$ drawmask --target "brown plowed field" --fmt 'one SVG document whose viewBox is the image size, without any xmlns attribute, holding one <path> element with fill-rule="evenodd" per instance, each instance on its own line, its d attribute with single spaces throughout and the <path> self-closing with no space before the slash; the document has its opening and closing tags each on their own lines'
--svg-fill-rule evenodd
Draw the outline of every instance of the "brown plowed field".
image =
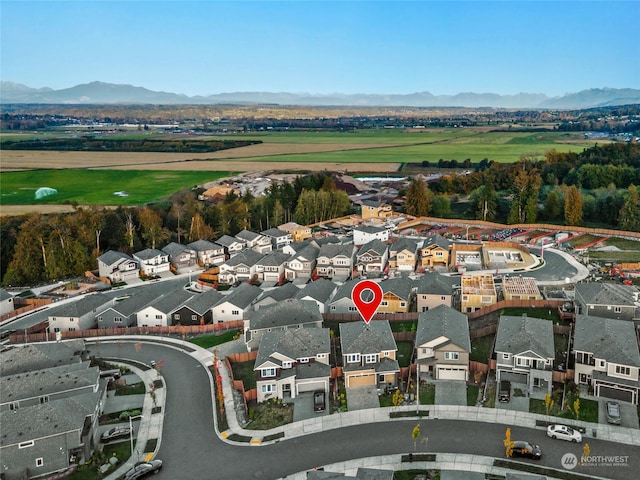
<svg viewBox="0 0 640 480">
<path fill-rule="evenodd" d="M 345 170 L 351 166 L 352 171 L 357 164 L 351 164 L 316 162 L 272 162 L 244 161 L 240 159 L 276 155 L 313 153 L 388 147 L 395 145 L 368 144 L 288 144 L 264 143 L 210 153 L 106 152 L 72 152 L 3 150 L 0 165 L 0 172 L 37 169 L 62 169 L 66 168 L 168 170 L 232 170 L 236 171 L 273 170 Z M 379 172 L 397 171 L 398 164 L 367 164 L 366 171 Z"/>
</svg>

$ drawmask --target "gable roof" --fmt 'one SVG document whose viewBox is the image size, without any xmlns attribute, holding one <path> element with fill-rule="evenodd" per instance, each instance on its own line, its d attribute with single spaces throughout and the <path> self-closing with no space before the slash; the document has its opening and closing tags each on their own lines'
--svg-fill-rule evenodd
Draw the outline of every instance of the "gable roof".
<svg viewBox="0 0 640 480">
<path fill-rule="evenodd" d="M 369 234 L 381 233 L 387 230 L 387 228 L 383 227 L 368 225 L 361 225 L 353 228 L 354 231 L 358 231 Z"/>
<path fill-rule="evenodd" d="M 605 305 L 628 306 L 635 306 L 634 295 L 638 296 L 638 290 L 635 286 L 618 283 L 585 282 L 587 283 L 577 283 L 575 287 L 576 295 L 582 298 L 587 305 Z"/>
<path fill-rule="evenodd" d="M 354 245 L 348 244 L 349 245 L 341 244 L 325 244 L 320 247 L 319 253 L 317 258 L 322 257 L 334 258 L 338 256 L 345 256 L 351 259 L 353 258 Z"/>
<path fill-rule="evenodd" d="M 168 255 L 166 253 L 162 251 L 157 249 L 148 248 L 141 251 L 134 253 L 135 257 L 139 258 L 143 260 L 149 260 L 155 258 L 159 256 L 164 256 Z"/>
<path fill-rule="evenodd" d="M 207 240 L 200 239 L 195 241 L 188 244 L 187 247 L 195 251 L 199 252 L 211 250 L 219 250 L 221 246 Z"/>
<path fill-rule="evenodd" d="M 354 287 L 361 279 L 353 279 L 347 281 L 339 287 L 331 301 L 332 304 L 344 298 L 351 299 L 352 293 Z M 365 295 L 371 292 L 365 291 L 362 296 L 366 301 L 371 301 L 365 297 Z"/>
<path fill-rule="evenodd" d="M 407 250 L 414 254 L 417 252 L 418 247 L 418 243 L 416 240 L 404 237 L 401 237 L 395 242 L 389 245 L 389 250 L 392 254 L 396 254 L 404 250 Z"/>
<path fill-rule="evenodd" d="M 151 303 L 149 306 L 165 314 L 169 313 L 185 304 L 192 296 L 199 295 L 180 289 L 178 289 L 163 295 Z"/>
<path fill-rule="evenodd" d="M 519 354 L 527 351 L 531 351 L 545 358 L 555 358 L 553 331 L 553 325 L 551 321 L 527 316 L 528 315 L 524 314 L 521 316 L 500 316 L 495 345 L 495 352 L 505 352 L 513 354 Z"/>
<path fill-rule="evenodd" d="M 89 367 L 90 361 L 82 363 L 29 371 L 8 376 L 2 377 L 3 389 L 3 402 L 19 401 L 23 399 L 40 397 L 66 391 L 95 386 L 98 382 L 100 373 L 98 367 Z"/>
<path fill-rule="evenodd" d="M 307 261 L 315 260 L 318 256 L 319 252 L 319 248 L 311 244 L 307 243 L 307 244 L 296 250 L 294 246 L 296 253 L 290 260 L 299 259 Z M 299 243 L 304 243 L 303 241 Z"/>
<path fill-rule="evenodd" d="M 228 302 L 243 309 L 247 308 L 260 294 L 263 291 L 258 287 L 245 283 L 241 283 L 238 287 L 232 289 L 230 293 L 222 298 L 220 300 L 215 306 Z"/>
<path fill-rule="evenodd" d="M 582 315 L 576 315 L 574 339 L 574 350 L 592 353 L 595 357 L 604 359 L 608 362 L 631 366 L 640 367 L 640 358 L 634 325 L 632 321 Z"/>
<path fill-rule="evenodd" d="M 4 289 L 2 288 L 0 288 L 0 301 L 8 300 L 9 299 L 13 298 L 13 295 L 12 295 Z"/>
<path fill-rule="evenodd" d="M 261 261 L 265 256 L 265 254 L 260 253 L 252 249 L 246 249 L 226 261 L 225 265 L 233 267 L 243 264 L 250 267 L 255 265 Z"/>
<path fill-rule="evenodd" d="M 98 257 L 98 260 L 106 265 L 110 266 L 123 261 L 136 261 L 134 258 L 122 252 L 110 250 L 103 254 Z"/>
<path fill-rule="evenodd" d="M 384 255 L 388 248 L 387 244 L 385 244 L 382 240 L 378 239 L 374 239 L 363 245 L 358 249 L 357 256 L 359 257 L 367 253 L 367 252 L 372 251 L 376 254 L 380 256 Z"/>
<path fill-rule="evenodd" d="M 140 289 L 134 293 L 122 300 L 118 301 L 114 298 L 110 305 L 105 305 L 97 314 L 97 316 L 110 309 L 115 311 L 126 317 L 127 317 L 153 302 L 157 298 L 161 295 L 156 290 L 144 289 Z"/>
<path fill-rule="evenodd" d="M 236 238 L 241 240 L 245 242 L 251 242 L 257 239 L 262 236 L 261 234 L 250 231 L 246 229 L 245 229 L 235 235 Z"/>
<path fill-rule="evenodd" d="M 78 318 L 86 314 L 101 308 L 111 301 L 106 295 L 99 293 L 95 293 L 81 298 L 81 299 L 66 304 L 60 309 L 55 311 L 50 317 L 71 317 Z"/>
<path fill-rule="evenodd" d="M 298 294 L 300 289 L 292 283 L 287 283 L 283 285 L 272 290 L 266 291 L 260 296 L 258 302 L 266 298 L 271 298 L 277 301 L 277 302 L 293 298 Z"/>
<path fill-rule="evenodd" d="M 408 300 L 411 295 L 414 284 L 414 281 L 410 278 L 404 275 L 402 276 L 393 278 L 393 279 L 382 280 L 380 283 L 384 294 L 389 292 L 394 294 L 403 299 Z"/>
<path fill-rule="evenodd" d="M 6 376 L 37 369 L 42 369 L 83 362 L 83 355 L 87 351 L 84 340 L 69 340 L 71 341 L 34 343 L 27 344 L 13 345 L 2 350 L 0 354 L 0 376 Z"/>
<path fill-rule="evenodd" d="M 261 365 L 276 353 L 281 354 L 293 360 L 306 357 L 308 358 L 313 357 L 320 353 L 330 353 L 330 337 L 328 328 L 297 328 L 280 331 L 265 332 L 260 341 L 258 352 L 255 362 L 256 367 Z M 281 366 L 281 361 L 271 358 L 271 361 Z"/>
<path fill-rule="evenodd" d="M 228 235 L 224 235 L 217 239 L 215 243 L 225 247 L 228 247 L 233 244 L 236 243 L 244 244 L 245 242 L 238 239 L 234 237 Z"/>
<path fill-rule="evenodd" d="M 270 328 L 274 328 L 307 323 L 322 322 L 322 316 L 316 303 L 312 301 L 292 299 L 286 299 L 281 302 L 259 309 L 258 311 L 249 313 L 249 328 L 253 330 Z"/>
<path fill-rule="evenodd" d="M 466 315 L 448 306 L 440 305 L 421 313 L 418 318 L 415 345 L 419 346 L 442 336 L 448 338 L 450 342 L 470 352 L 471 348 L 469 333 L 468 319 Z"/>
<path fill-rule="evenodd" d="M 291 258 L 290 255 L 280 252 L 275 251 L 269 253 L 258 261 L 257 263 L 262 266 L 280 266 L 284 264 L 284 263 Z"/>
<path fill-rule="evenodd" d="M 461 283 L 461 277 L 451 277 L 440 274 L 436 272 L 424 272 L 426 273 L 415 282 L 418 294 L 447 295 L 452 295 L 454 287 L 460 287 Z"/>
<path fill-rule="evenodd" d="M 326 303 L 337 286 L 335 283 L 327 279 L 318 279 L 307 284 L 300 290 L 297 293 L 295 298 L 300 299 L 307 297 L 313 298 L 313 299 L 322 303 Z"/>
<path fill-rule="evenodd" d="M 224 296 L 219 292 L 214 289 L 209 289 L 199 294 L 196 294 L 185 302 L 184 305 L 200 315 L 204 314 L 220 301 Z"/>
<path fill-rule="evenodd" d="M 397 350 L 397 346 L 392 333 L 388 320 L 373 320 L 367 324 L 363 322 L 355 322 L 341 323 L 339 327 L 340 331 L 340 339 L 343 355 L 355 353 L 366 354 L 380 353 L 382 351 L 386 351 Z"/>
<path fill-rule="evenodd" d="M 269 229 L 261 232 L 261 234 L 270 237 L 274 238 L 286 236 L 290 236 L 290 234 L 277 228 L 271 228 Z"/>
<path fill-rule="evenodd" d="M 337 236 L 333 235 L 329 235 L 324 237 L 318 238 L 314 238 L 313 240 L 320 248 L 324 245 L 333 244 L 340 244 L 343 242 Z"/>
<path fill-rule="evenodd" d="M 172 257 L 180 254 L 186 250 L 192 250 L 185 245 L 174 242 L 171 242 L 164 247 L 163 246 L 162 251 Z"/>
<path fill-rule="evenodd" d="M 450 242 L 439 234 L 435 234 L 426 238 L 423 245 L 423 249 L 425 248 L 437 246 L 448 251 L 450 244 Z"/>
</svg>

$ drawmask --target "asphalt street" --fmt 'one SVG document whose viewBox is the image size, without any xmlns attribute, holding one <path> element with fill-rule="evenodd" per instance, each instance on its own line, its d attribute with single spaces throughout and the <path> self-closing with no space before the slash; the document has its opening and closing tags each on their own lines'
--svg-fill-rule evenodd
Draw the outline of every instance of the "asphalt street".
<svg viewBox="0 0 640 480">
<path fill-rule="evenodd" d="M 164 426 L 158 457 L 164 461 L 163 471 L 155 478 L 170 479 L 197 479 L 210 478 L 222 480 L 253 479 L 275 479 L 331 463 L 365 457 L 415 452 L 411 433 L 418 420 L 413 420 L 366 424 L 307 435 L 265 446 L 231 445 L 219 439 L 215 431 L 209 374 L 199 362 L 177 349 L 157 344 L 137 343 L 123 340 L 90 346 L 91 354 L 100 357 L 131 359 L 147 363 L 153 360 L 162 361 L 162 373 L 167 388 Z M 420 420 L 421 430 L 428 440 L 417 445 L 417 452 L 433 452 L 464 453 L 503 458 L 505 425 L 478 422 L 426 419 Z M 615 468 L 578 466 L 572 471 L 617 480 L 635 479 L 640 467 L 640 453 L 636 447 L 589 438 L 591 455 L 629 455 L 628 466 Z M 512 427 L 512 440 L 524 439 L 541 446 L 544 455 L 541 461 L 521 460 L 560 469 L 562 455 L 571 452 L 579 458 L 582 454 L 582 445 L 549 439 L 544 430 Z"/>
</svg>

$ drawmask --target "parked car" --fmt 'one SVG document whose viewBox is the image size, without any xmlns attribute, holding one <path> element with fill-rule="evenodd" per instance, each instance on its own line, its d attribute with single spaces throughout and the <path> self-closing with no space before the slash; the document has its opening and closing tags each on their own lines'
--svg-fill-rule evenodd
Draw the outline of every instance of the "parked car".
<svg viewBox="0 0 640 480">
<path fill-rule="evenodd" d="M 156 362 L 155 360 L 151 360 L 150 364 L 152 368 L 155 368 L 156 366 Z"/>
<path fill-rule="evenodd" d="M 580 432 L 572 428 L 565 425 L 554 424 L 547 427 L 547 435 L 554 439 L 560 439 L 573 442 L 578 443 L 582 442 L 582 436 Z"/>
<path fill-rule="evenodd" d="M 318 391 L 314 393 L 314 412 L 320 412 L 325 410 L 326 406 L 325 392 L 323 391 Z"/>
<path fill-rule="evenodd" d="M 498 398 L 499 402 L 509 402 L 510 400 L 511 383 L 508 381 L 500 381 Z"/>
<path fill-rule="evenodd" d="M 526 441 L 514 441 L 514 445 L 512 453 L 513 456 L 517 456 L 530 458 L 535 459 L 540 459 L 542 455 L 541 449 L 538 446 Z"/>
<path fill-rule="evenodd" d="M 162 461 L 156 459 L 146 462 L 139 462 L 135 464 L 132 468 L 125 473 L 123 480 L 134 480 L 142 478 L 152 473 L 156 474 L 161 470 L 162 466 Z"/>
<path fill-rule="evenodd" d="M 614 401 L 606 401 L 606 419 L 608 423 L 617 425 L 621 425 L 621 420 L 620 407 L 619 403 Z"/>
<path fill-rule="evenodd" d="M 133 435 L 134 431 L 133 426 L 130 430 L 129 426 L 116 426 L 104 432 L 101 436 L 101 442 L 108 442 L 120 438 L 127 438 L 131 435 Z"/>
</svg>

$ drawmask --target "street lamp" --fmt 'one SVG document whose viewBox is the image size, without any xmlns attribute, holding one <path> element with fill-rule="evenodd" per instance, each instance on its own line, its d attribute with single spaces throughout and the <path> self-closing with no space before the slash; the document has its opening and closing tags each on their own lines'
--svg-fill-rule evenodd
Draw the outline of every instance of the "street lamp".
<svg viewBox="0 0 640 480">
<path fill-rule="evenodd" d="M 132 419 L 137 418 L 143 418 L 143 415 L 138 415 L 136 416 L 129 416 L 130 436 L 131 453 L 131 457 L 133 457 L 133 432 Z"/>
</svg>

